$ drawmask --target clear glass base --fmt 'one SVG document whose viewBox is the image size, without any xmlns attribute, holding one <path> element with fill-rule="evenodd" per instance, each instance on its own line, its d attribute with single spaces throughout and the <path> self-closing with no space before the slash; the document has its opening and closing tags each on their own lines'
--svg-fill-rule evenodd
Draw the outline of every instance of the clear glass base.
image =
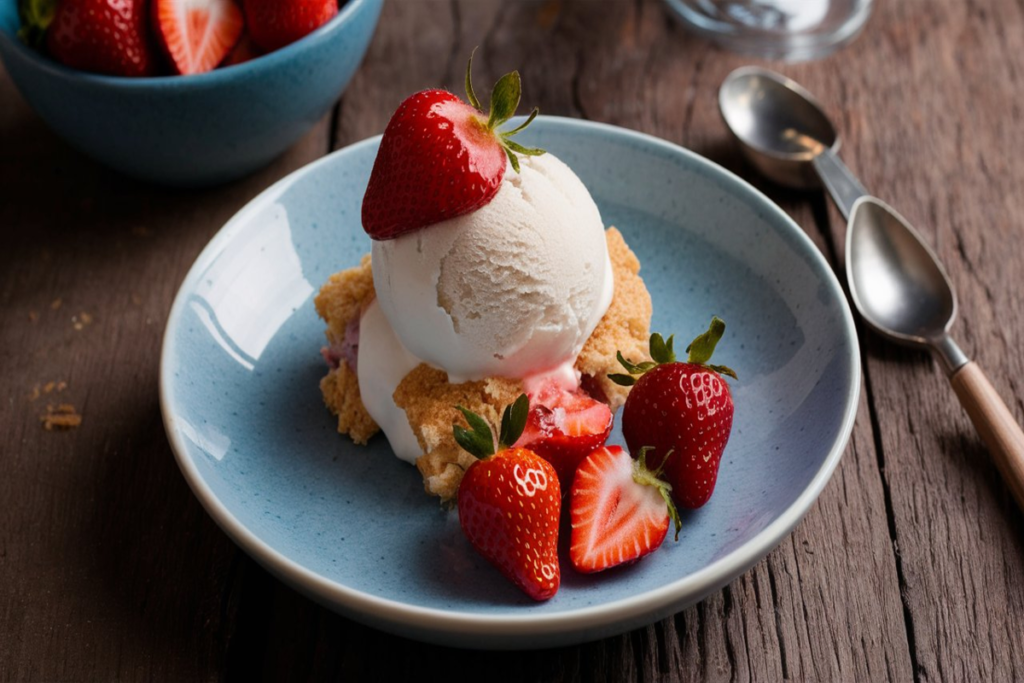
<svg viewBox="0 0 1024 683">
<path fill-rule="evenodd" d="M 821 58 L 835 51 L 855 38 L 870 15 L 873 0 L 664 0 L 689 29 L 733 51 L 770 59 L 800 61 Z"/>
</svg>

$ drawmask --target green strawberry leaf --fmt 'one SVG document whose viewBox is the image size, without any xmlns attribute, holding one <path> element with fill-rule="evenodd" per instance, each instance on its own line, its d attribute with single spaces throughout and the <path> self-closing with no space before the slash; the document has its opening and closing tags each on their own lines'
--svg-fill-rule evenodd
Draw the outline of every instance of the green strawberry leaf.
<svg viewBox="0 0 1024 683">
<path fill-rule="evenodd" d="M 615 373 L 607 375 L 611 381 L 621 386 L 633 386 L 636 382 L 636 378 L 631 375 Z"/>
<path fill-rule="evenodd" d="M 674 335 L 670 336 L 667 341 L 658 333 L 653 333 L 650 338 L 649 345 L 651 356 L 657 364 L 665 364 L 675 362 L 676 358 L 673 349 Z"/>
<path fill-rule="evenodd" d="M 545 150 L 537 148 L 528 148 L 512 140 L 504 139 L 504 145 L 507 149 L 517 153 L 529 156 L 539 156 L 545 154 Z"/>
<path fill-rule="evenodd" d="M 495 448 L 492 429 L 484 419 L 478 415 L 461 406 L 456 406 L 465 418 L 471 429 L 467 429 L 457 424 L 453 424 L 453 435 L 458 444 L 465 450 L 476 457 L 482 459 L 494 454 Z"/>
<path fill-rule="evenodd" d="M 484 434 L 488 436 L 492 436 L 491 432 L 491 428 L 487 421 L 478 415 L 461 406 L 457 406 L 457 407 L 466 419 L 473 431 Z"/>
<path fill-rule="evenodd" d="M 501 77 L 494 87 L 491 94 L 490 111 L 487 127 L 492 130 L 512 117 L 519 104 L 521 96 L 521 81 L 518 71 L 514 71 Z"/>
<path fill-rule="evenodd" d="M 688 354 L 688 362 L 702 365 L 706 364 L 712 356 L 716 346 L 724 334 L 725 328 L 725 323 L 716 316 L 713 316 L 708 330 L 693 340 L 686 350 Z"/>
<path fill-rule="evenodd" d="M 635 364 L 628 360 L 619 352 L 617 352 L 616 357 L 620 364 L 626 369 L 629 374 L 634 375 L 642 374 L 656 366 L 657 364 L 649 361 Z"/>
<path fill-rule="evenodd" d="M 535 107 L 531 112 L 526 121 L 519 126 L 511 130 L 502 132 L 502 137 L 507 138 L 511 137 L 522 131 L 524 129 L 529 126 L 539 113 L 539 108 Z"/>
<path fill-rule="evenodd" d="M 39 48 L 43 46 L 46 31 L 55 15 L 57 0 L 22 0 L 19 4 L 19 11 L 21 22 L 21 27 L 18 32 L 18 37 L 27 45 L 34 48 Z"/>
<path fill-rule="evenodd" d="M 509 147 L 504 147 L 504 150 L 509 161 L 516 174 L 520 173 L 520 166 L 518 158 L 515 153 L 508 148 Z"/>
<path fill-rule="evenodd" d="M 681 527 L 681 519 L 678 510 L 671 497 L 670 492 L 670 487 L 659 487 L 659 492 L 667 504 L 670 516 L 674 523 L 674 541 L 678 542 L 678 538 Z"/>
<path fill-rule="evenodd" d="M 534 108 L 524 123 L 511 130 L 502 132 L 494 132 L 496 128 L 511 118 L 518 107 L 521 99 L 521 79 L 518 71 L 513 71 L 501 77 L 495 85 L 490 95 L 490 109 L 486 126 L 487 130 L 492 132 L 505 152 L 511 166 L 517 174 L 521 171 L 517 154 L 529 156 L 538 156 L 546 153 L 542 149 L 526 147 L 510 140 L 511 137 L 526 128 L 538 115 L 540 109 Z M 470 104 L 479 111 L 483 110 L 473 87 L 471 75 L 473 59 L 477 48 L 473 49 L 468 62 L 465 77 L 466 94 Z"/>
<path fill-rule="evenodd" d="M 668 451 L 658 468 L 652 472 L 648 467 L 646 461 L 647 454 L 654 447 L 646 446 L 641 448 L 633 467 L 633 480 L 640 485 L 652 486 L 656 488 L 663 499 L 666 503 L 670 517 L 674 521 L 675 533 L 675 538 L 677 542 L 681 526 L 681 519 L 670 494 L 672 487 L 669 483 L 660 478 L 666 463 L 673 453 L 674 449 Z"/>
<path fill-rule="evenodd" d="M 715 365 L 713 364 L 708 366 L 709 367 L 716 372 L 720 374 L 725 375 L 738 380 L 738 377 L 735 371 L 728 367 L 723 365 Z"/>
<path fill-rule="evenodd" d="M 467 66 L 465 78 L 465 86 L 467 97 L 471 105 L 476 109 L 482 111 L 480 103 L 476 95 L 472 84 L 472 80 L 471 76 L 473 60 L 477 47 L 474 47 L 471 53 Z"/>
<path fill-rule="evenodd" d="M 527 421 L 529 410 L 528 396 L 524 393 L 519 396 L 512 405 L 506 406 L 502 417 L 499 441 L 499 448 L 506 448 L 512 446 L 521 436 Z"/>
<path fill-rule="evenodd" d="M 475 432 L 472 432 L 458 425 L 453 425 L 453 434 L 456 441 L 463 449 L 479 459 L 484 459 L 493 453 L 493 446 L 490 439 L 483 438 Z"/>
</svg>

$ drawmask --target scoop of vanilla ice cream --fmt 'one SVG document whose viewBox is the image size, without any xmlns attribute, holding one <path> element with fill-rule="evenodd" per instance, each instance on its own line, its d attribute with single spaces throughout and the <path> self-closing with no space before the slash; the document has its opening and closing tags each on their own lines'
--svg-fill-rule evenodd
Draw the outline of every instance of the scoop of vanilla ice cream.
<svg viewBox="0 0 1024 683">
<path fill-rule="evenodd" d="M 584 185 L 565 164 L 549 153 L 538 157 L 520 157 L 521 173 L 508 168 L 496 197 L 477 211 L 386 241 L 373 241 L 372 252 L 374 286 L 381 309 L 404 347 L 418 358 L 447 372 L 452 383 L 498 376 L 524 378 L 571 364 L 607 309 L 613 289 L 612 274 L 600 212 Z"/>
</svg>

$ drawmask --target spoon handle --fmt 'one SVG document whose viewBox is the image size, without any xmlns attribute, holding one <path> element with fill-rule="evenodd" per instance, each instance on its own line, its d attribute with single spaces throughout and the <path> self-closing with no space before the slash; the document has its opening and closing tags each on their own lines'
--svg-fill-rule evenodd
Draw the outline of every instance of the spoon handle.
<svg viewBox="0 0 1024 683">
<path fill-rule="evenodd" d="M 869 195 L 859 181 L 833 150 L 827 149 L 815 156 L 813 161 L 814 167 L 833 200 L 845 218 L 849 220 L 855 202 L 860 198 Z"/>
<path fill-rule="evenodd" d="M 951 377 L 951 384 L 961 403 L 989 449 L 997 467 L 1020 507 L 1024 511 L 1024 434 L 1012 414 L 978 365 L 973 361 L 966 364 Z"/>
</svg>

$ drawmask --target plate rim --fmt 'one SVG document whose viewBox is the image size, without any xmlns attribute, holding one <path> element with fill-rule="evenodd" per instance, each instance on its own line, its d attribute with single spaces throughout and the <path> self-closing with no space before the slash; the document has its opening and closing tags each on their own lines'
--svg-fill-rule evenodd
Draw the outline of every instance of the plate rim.
<svg viewBox="0 0 1024 683">
<path fill-rule="evenodd" d="M 189 294 L 209 264 L 223 251 L 251 215 L 282 194 L 286 188 L 336 158 L 379 143 L 380 134 L 348 145 L 289 173 L 247 202 L 215 234 L 194 261 L 178 289 L 169 313 L 161 346 L 159 394 L 163 424 L 178 467 L 192 491 L 206 511 L 233 542 L 272 573 L 308 596 L 367 624 L 408 637 L 441 644 L 506 649 L 525 649 L 578 643 L 633 628 L 641 620 L 651 621 L 707 598 L 708 594 L 733 580 L 771 552 L 796 527 L 827 485 L 839 462 L 852 434 L 861 392 L 861 361 L 857 332 L 850 307 L 836 275 L 814 243 L 792 219 L 768 197 L 740 177 L 716 163 L 681 146 L 655 136 L 609 124 L 565 117 L 543 116 L 544 125 L 557 129 L 585 128 L 600 134 L 627 139 L 683 157 L 733 185 L 742 194 L 748 195 L 783 224 L 822 274 L 822 280 L 840 303 L 842 330 L 850 340 L 851 353 L 845 409 L 840 427 L 823 462 L 803 491 L 771 524 L 749 540 L 696 572 L 639 595 L 563 612 L 537 614 L 519 605 L 512 608 L 522 613 L 478 613 L 423 607 L 366 593 L 338 583 L 307 568 L 271 547 L 239 521 L 212 491 L 189 455 L 172 411 L 171 390 L 174 375 L 169 363 L 177 330 Z M 556 636 L 561 638 L 538 644 L 537 639 Z"/>
</svg>

